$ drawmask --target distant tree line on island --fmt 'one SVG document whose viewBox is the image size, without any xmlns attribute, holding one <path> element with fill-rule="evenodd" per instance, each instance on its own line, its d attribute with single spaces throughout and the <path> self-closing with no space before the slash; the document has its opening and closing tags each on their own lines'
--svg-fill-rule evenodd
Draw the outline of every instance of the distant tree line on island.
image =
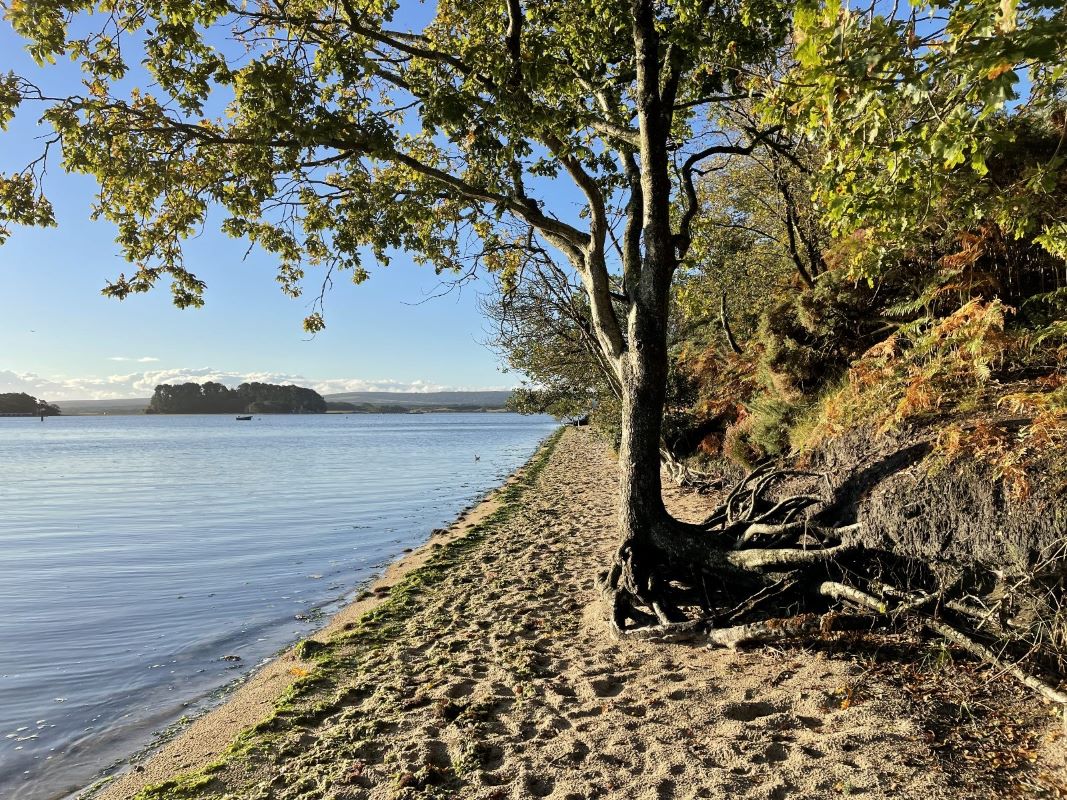
<svg viewBox="0 0 1067 800">
<path fill-rule="evenodd" d="M 25 393 L 0 393 L 0 415 L 37 416 L 53 416 L 60 415 L 61 411 L 57 406 L 38 399 Z"/>
<path fill-rule="evenodd" d="M 312 389 L 290 385 L 275 385 L 256 382 L 242 383 L 233 390 L 217 382 L 196 383 L 189 382 L 179 385 L 162 384 L 156 387 L 145 413 L 152 414 L 207 413 L 324 413 L 328 408 L 323 397 Z"/>
</svg>

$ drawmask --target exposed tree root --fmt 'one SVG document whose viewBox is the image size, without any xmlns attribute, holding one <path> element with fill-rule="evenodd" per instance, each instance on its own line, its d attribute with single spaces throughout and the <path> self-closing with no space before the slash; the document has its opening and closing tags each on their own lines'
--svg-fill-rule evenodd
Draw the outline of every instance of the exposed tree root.
<svg viewBox="0 0 1067 800">
<path fill-rule="evenodd" d="M 660 642 L 677 642 L 701 640 L 707 636 L 708 626 L 706 620 L 699 619 L 675 623 L 666 623 L 620 630 L 618 634 L 620 638 L 637 638 Z"/>
<path fill-rule="evenodd" d="M 1011 580 L 976 567 L 934 570 L 927 565 L 841 542 L 860 527 L 853 521 L 838 525 L 824 518 L 836 505 L 833 497 L 820 498 L 819 480 L 805 492 L 770 499 L 766 496 L 785 479 L 825 477 L 800 470 L 782 470 L 765 463 L 740 481 L 700 527 L 666 521 L 641 545 L 624 543 L 612 568 L 601 577 L 600 586 L 613 631 L 617 636 L 667 642 L 689 641 L 728 648 L 819 636 L 847 627 L 889 627 L 911 619 L 1064 708 L 1064 723 L 1067 728 L 1067 693 L 1037 675 L 1055 662 L 1044 643 L 1026 639 L 1014 628 L 1006 610 L 1016 592 L 1040 582 L 1032 575 Z M 1041 567 L 1067 575 L 1067 551 L 1054 565 Z M 958 615 L 960 625 L 945 620 L 945 613 Z M 990 594 L 988 601 L 974 593 Z"/>
<path fill-rule="evenodd" d="M 823 627 L 822 617 L 816 615 L 806 615 L 792 618 L 772 619 L 709 631 L 707 640 L 710 645 L 734 649 L 741 645 L 747 644 L 764 643 L 800 637 L 820 632 Z"/>
<path fill-rule="evenodd" d="M 731 624 L 753 613 L 762 605 L 792 590 L 797 584 L 796 578 L 788 575 L 772 584 L 765 586 L 730 610 L 720 615 L 716 621 Z"/>
<path fill-rule="evenodd" d="M 886 603 L 878 600 L 872 596 L 854 587 L 833 581 L 825 581 L 819 587 L 820 594 L 839 600 L 846 600 L 881 614 L 885 614 L 889 611 Z"/>
<path fill-rule="evenodd" d="M 734 551 L 727 556 L 729 563 L 747 570 L 768 570 L 801 565 L 807 565 L 829 561 L 854 549 L 842 544 L 827 548 L 808 550 L 797 549 L 751 550 Z"/>
<path fill-rule="evenodd" d="M 723 479 L 697 470 L 675 456 L 668 447 L 662 446 L 660 452 L 662 465 L 672 483 L 679 487 L 694 488 L 700 491 L 706 491 L 719 488 L 723 485 Z"/>
<path fill-rule="evenodd" d="M 1064 727 L 1067 731 L 1067 693 L 1059 690 L 1022 669 L 1017 663 L 1009 662 L 989 648 L 975 641 L 953 627 L 938 619 L 930 618 L 923 621 L 927 627 L 982 660 L 1012 676 L 1026 686 L 1050 701 L 1059 704 L 1062 708 Z"/>
<path fill-rule="evenodd" d="M 791 617 L 775 618 L 709 631 L 706 637 L 707 647 L 723 647 L 735 649 L 743 645 L 762 644 L 793 639 L 825 635 L 837 630 L 870 628 L 874 620 L 870 615 L 850 614 L 829 611 L 822 614 L 803 614 Z"/>
</svg>

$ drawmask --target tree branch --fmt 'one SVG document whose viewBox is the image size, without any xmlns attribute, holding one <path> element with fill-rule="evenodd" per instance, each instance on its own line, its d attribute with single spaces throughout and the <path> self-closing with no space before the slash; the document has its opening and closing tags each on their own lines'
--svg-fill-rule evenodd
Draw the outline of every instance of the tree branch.
<svg viewBox="0 0 1067 800">
<path fill-rule="evenodd" d="M 506 45 L 511 61 L 511 72 L 508 82 L 511 87 L 516 88 L 521 85 L 522 75 L 521 52 L 521 42 L 523 19 L 523 12 L 519 0 L 508 0 L 507 4 L 508 10 L 508 26 L 505 36 Z"/>
<path fill-rule="evenodd" d="M 781 130 L 781 126 L 775 126 L 758 133 L 752 137 L 747 145 L 716 145 L 708 147 L 688 157 L 681 169 L 681 175 L 685 199 L 683 212 L 678 231 L 674 238 L 676 257 L 679 262 L 685 258 L 692 243 L 692 224 L 699 210 L 699 202 L 693 178 L 696 166 L 702 161 L 714 155 L 749 155 L 761 144 Z"/>
</svg>

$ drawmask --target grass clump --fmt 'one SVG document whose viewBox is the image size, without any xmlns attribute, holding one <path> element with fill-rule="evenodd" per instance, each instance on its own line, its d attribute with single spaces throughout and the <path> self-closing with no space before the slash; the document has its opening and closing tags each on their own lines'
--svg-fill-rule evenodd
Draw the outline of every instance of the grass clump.
<svg viewBox="0 0 1067 800">
<path fill-rule="evenodd" d="M 322 657 L 326 653 L 330 650 L 330 646 L 326 643 L 313 639 L 305 639 L 297 644 L 295 648 L 296 655 L 302 660 L 307 661 Z"/>
</svg>

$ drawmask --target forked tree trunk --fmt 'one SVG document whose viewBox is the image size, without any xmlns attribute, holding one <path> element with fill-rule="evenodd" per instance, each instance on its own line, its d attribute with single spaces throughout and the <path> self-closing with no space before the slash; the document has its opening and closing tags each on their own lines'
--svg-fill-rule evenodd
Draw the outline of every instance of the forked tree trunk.
<svg viewBox="0 0 1067 800">
<path fill-rule="evenodd" d="M 662 569 L 681 555 L 673 543 L 677 526 L 665 509 L 662 496 L 660 446 L 668 367 L 667 336 L 670 285 L 677 259 L 671 224 L 672 185 L 670 175 L 670 102 L 664 102 L 661 90 L 672 97 L 677 85 L 673 77 L 661 84 L 661 56 L 654 3 L 649 0 L 631 0 L 637 81 L 636 103 L 639 129 L 641 253 L 639 267 L 636 242 L 624 268 L 624 287 L 629 303 L 626 347 L 620 358 L 622 405 L 620 460 L 620 550 L 603 583 L 611 604 L 612 622 L 620 629 L 628 618 L 638 621 L 645 615 L 638 607 L 651 608 L 662 623 L 669 614 L 658 601 Z"/>
</svg>

